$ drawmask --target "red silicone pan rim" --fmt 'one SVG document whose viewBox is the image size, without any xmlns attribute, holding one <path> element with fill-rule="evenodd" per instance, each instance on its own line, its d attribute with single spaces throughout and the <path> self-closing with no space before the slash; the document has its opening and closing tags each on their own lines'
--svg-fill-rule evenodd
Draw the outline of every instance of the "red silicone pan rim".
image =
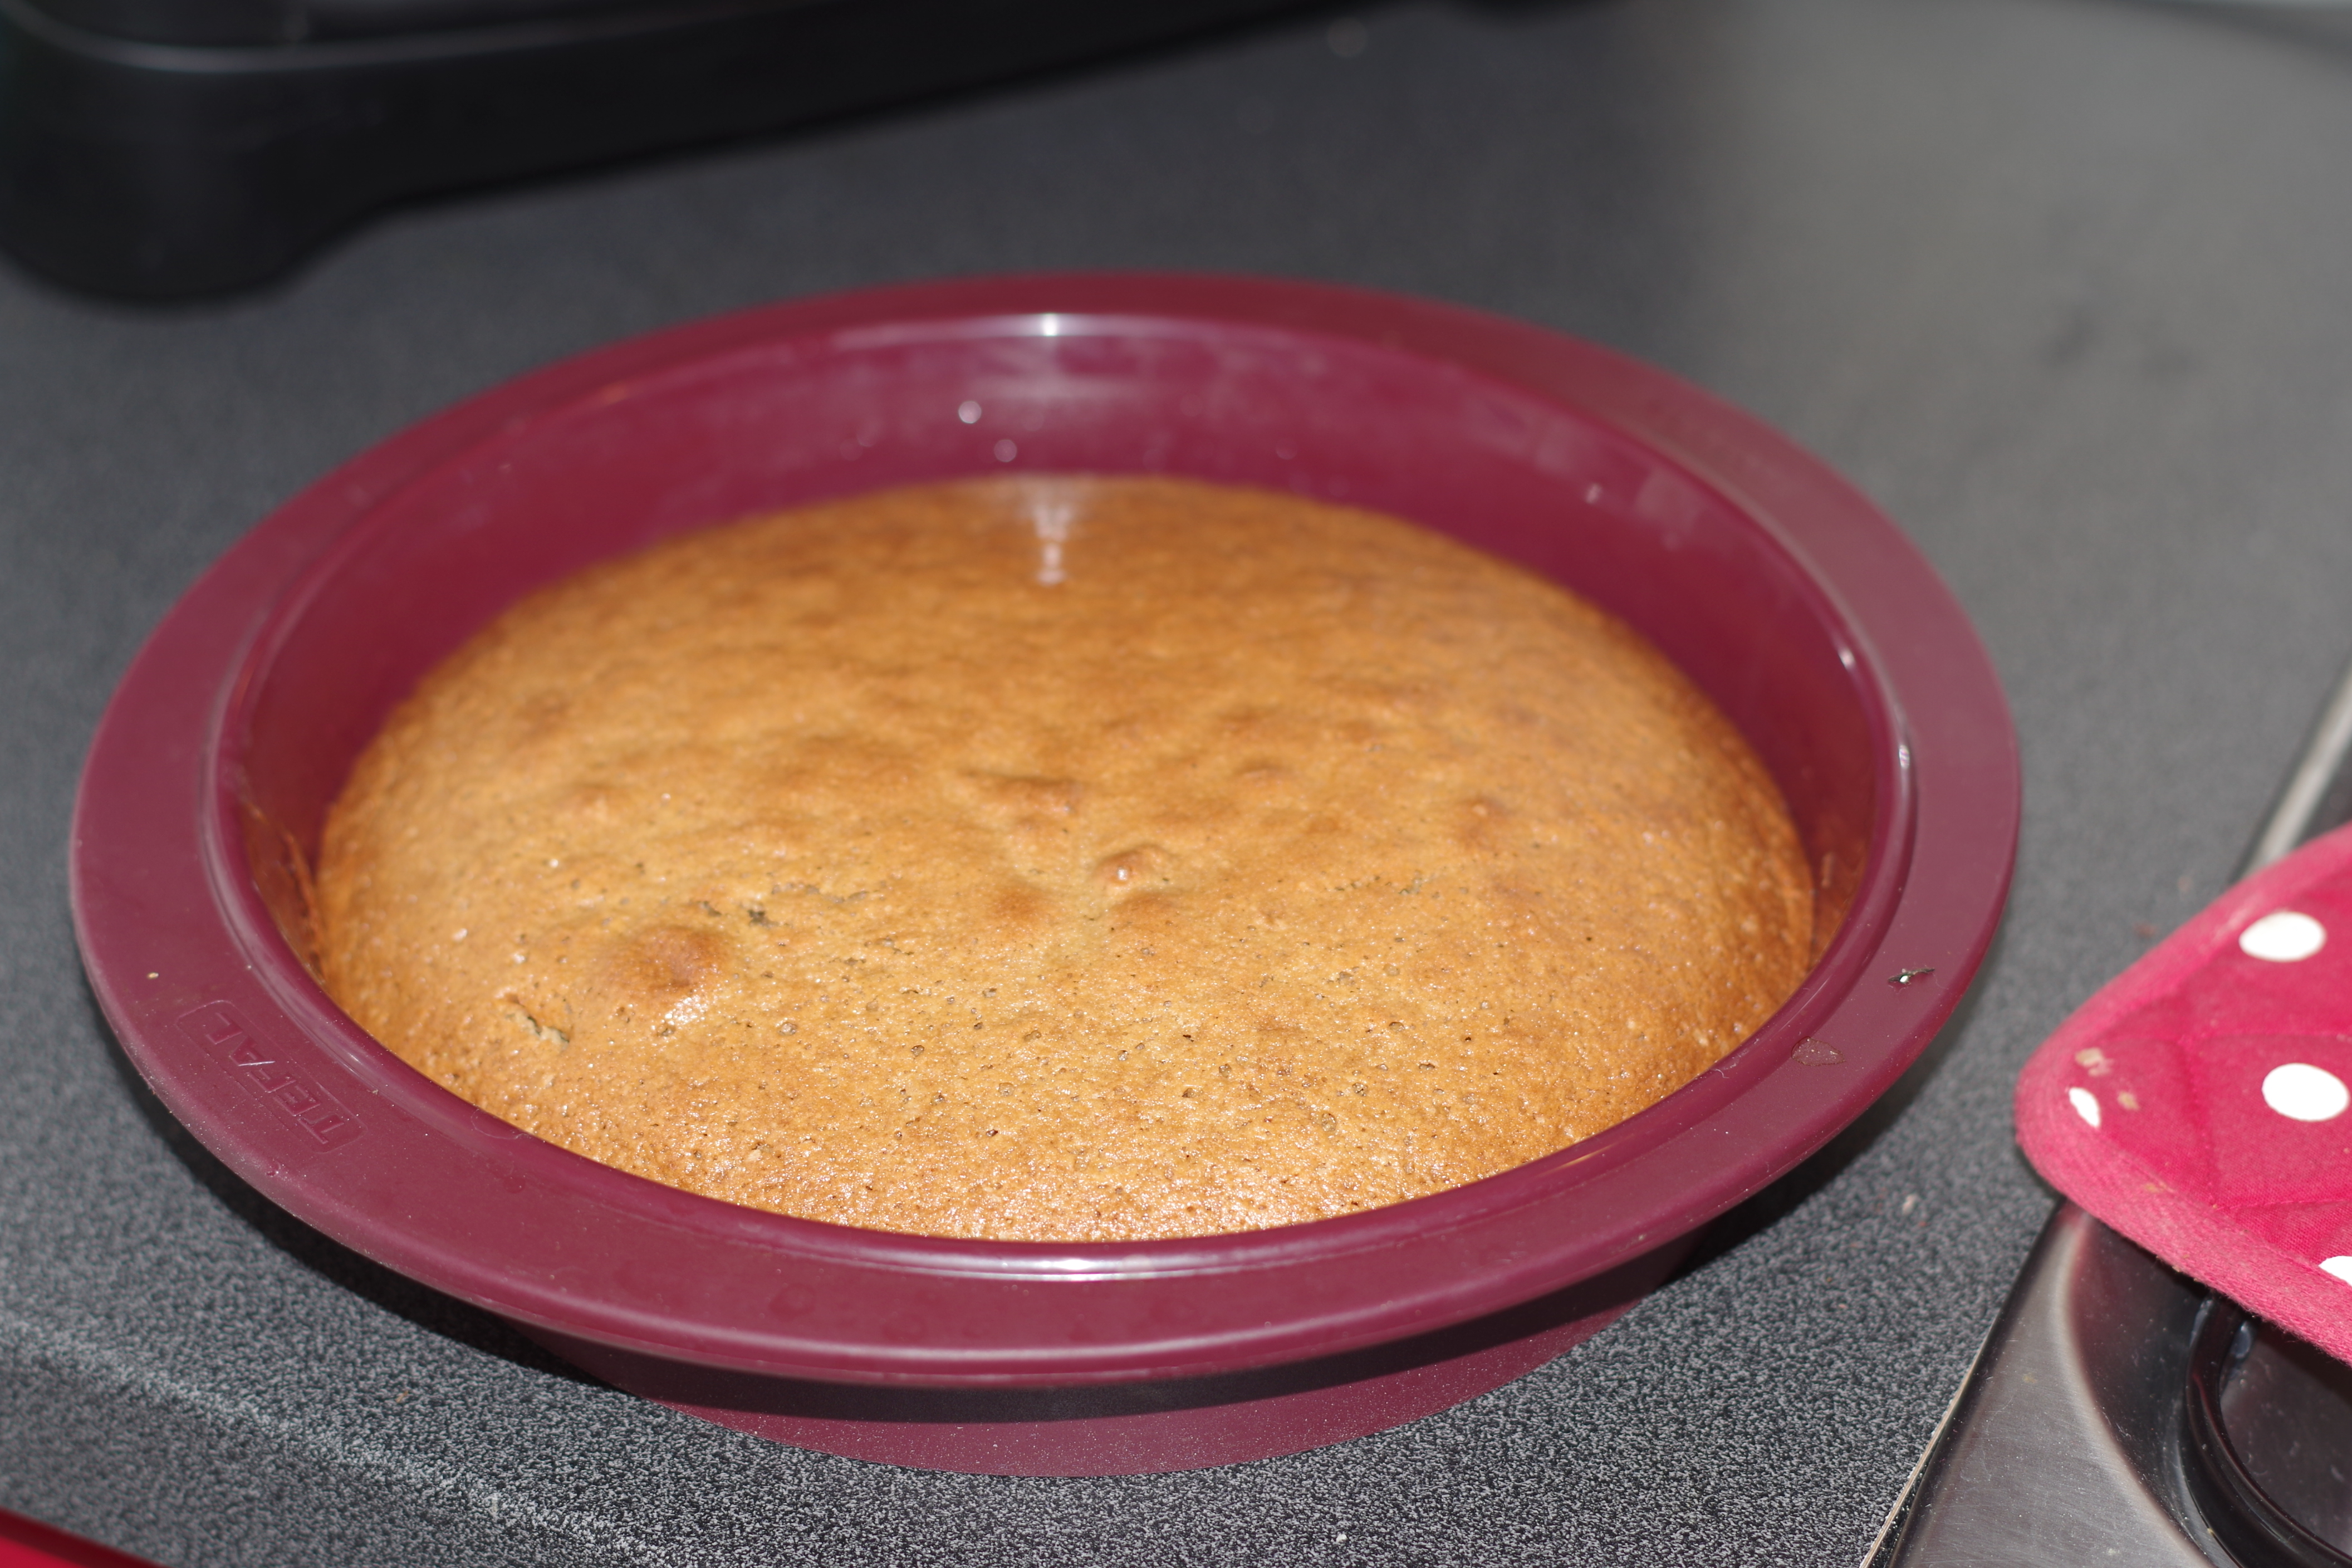
<svg viewBox="0 0 2352 1568">
<path fill-rule="evenodd" d="M 1759 422 L 1657 370 L 1528 325 L 1418 300 L 1326 286 L 1241 278 L 1122 274 L 979 279 L 833 296 L 705 321 L 586 354 L 498 387 L 391 438 L 310 487 L 241 541 L 174 607 L 141 653 L 100 725 L 78 801 L 72 851 L 74 915 L 92 986 L 126 1052 L 171 1110 L 245 1179 L 299 1217 L 387 1266 L 499 1313 L 573 1336 L 696 1363 L 786 1376 L 972 1386 L 1118 1382 L 1237 1371 L 1394 1340 L 1492 1312 L 1604 1271 L 1717 1215 L 1819 1147 L 1895 1079 L 1948 1017 L 1989 945 L 2007 889 L 2019 822 L 2016 742 L 1997 679 L 1964 614 L 1917 550 L 1844 480 Z M 406 1069 L 327 1002 L 278 935 L 245 871 L 234 818 L 241 678 L 341 537 L 405 484 L 564 409 L 740 353 L 820 354 L 848 338 L 1162 330 L 1170 325 L 1278 332 L 1412 357 L 1556 403 L 1640 443 L 1738 510 L 1801 566 L 1842 637 L 1872 730 L 1880 808 L 1862 886 L 1844 926 L 1803 988 L 1756 1037 L 1696 1083 L 1601 1136 L 1488 1180 L 1381 1210 L 1268 1232 L 1137 1245 L 1006 1244 L 905 1237 L 761 1214 L 657 1186 L 514 1132 Z M 334 1107 L 365 1135 L 321 1141 L 315 1088 L 266 1089 L 294 1069 L 241 1065 L 278 1049 L 319 1051 L 317 1073 L 358 1073 Z M 286 1107 L 312 1094 L 309 1123 Z M 268 1049 L 227 1044 L 242 1029 Z"/>
</svg>

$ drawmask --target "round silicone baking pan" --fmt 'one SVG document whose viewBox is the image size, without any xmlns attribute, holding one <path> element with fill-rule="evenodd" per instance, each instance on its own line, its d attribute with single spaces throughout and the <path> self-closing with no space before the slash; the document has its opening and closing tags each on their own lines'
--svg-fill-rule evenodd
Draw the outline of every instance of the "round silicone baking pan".
<svg viewBox="0 0 2352 1568">
<path fill-rule="evenodd" d="M 2008 889 L 2020 805 L 2015 737 L 1994 672 L 1959 607 L 1916 549 L 1849 484 L 1759 422 L 1653 368 L 1528 325 L 1413 299 L 1300 283 L 1189 275 L 1066 275 L 961 281 L 828 297 L 721 317 L 598 351 L 501 386 L 403 433 L 330 475 L 254 529 L 191 588 L 151 637 L 102 718 L 80 787 L 72 848 L 74 915 L 91 984 L 126 1053 L 168 1109 L 238 1175 L 297 1217 L 392 1268 L 492 1311 L 616 1386 L 779 1441 L 892 1463 L 1002 1474 L 1120 1474 L 1229 1463 L 1339 1441 L 1438 1410 L 1527 1372 L 1601 1325 L 1665 1275 L 1696 1227 L 1790 1168 L 1886 1089 L 1951 1012 L 1989 943 Z M 1523 1167 L 1393 1207 L 1267 1231 L 1135 1244 L 991 1244 L 851 1229 L 728 1205 L 598 1165 L 479 1112 L 410 1069 L 341 1015 L 309 971 L 308 866 L 324 808 L 388 709 L 436 662 L 519 595 L 597 559 L 746 514 L 883 485 L 1015 470 L 1174 473 L 1294 491 L 1395 512 L 1547 574 L 1640 627 L 1715 698 L 1774 773 L 1818 870 L 1818 963 L 1778 1015 L 1700 1079 L 1621 1125 Z"/>
</svg>

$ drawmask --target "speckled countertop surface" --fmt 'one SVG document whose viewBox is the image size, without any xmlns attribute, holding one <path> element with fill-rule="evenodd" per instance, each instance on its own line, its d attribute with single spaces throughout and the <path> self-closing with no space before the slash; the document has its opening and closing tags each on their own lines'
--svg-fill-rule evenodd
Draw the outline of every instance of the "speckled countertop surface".
<svg viewBox="0 0 2352 1568">
<path fill-rule="evenodd" d="M 776 1563 L 1853 1563 L 1863 1554 L 1968 1363 L 2051 1202 L 2010 1144 L 2008 1085 L 2030 1049 L 2073 1005 L 2221 886 L 2352 643 L 2352 36 L 2296 14 L 2095 0 L 1600 0 L 1591 4 L 1404 5 L 1360 12 L 1364 48 L 1318 14 L 1108 65 L 745 145 L 394 214 L 262 295 L 163 311 L 91 303 L 0 270 L 0 1503 L 173 1564 Z M 1843 468 L 1919 541 L 1974 614 L 2011 691 L 2027 761 L 2025 840 L 2008 926 L 1962 1016 L 1880 1113 L 1717 1233 L 1701 1264 L 1560 1362 L 1454 1412 L 1339 1448 L 1223 1470 L 1131 1480 L 1016 1480 L 904 1472 L 770 1447 L 571 1376 L 495 1322 L 393 1278 L 272 1213 L 150 1120 L 125 1082 L 80 979 L 66 914 L 64 838 L 79 761 L 102 702 L 146 630 L 216 552 L 312 477 L 435 407 L 558 355 L 717 310 L 867 282 L 999 269 L 1096 265 L 1250 269 L 1416 290 L 1584 334 L 1661 363 L 1754 410 Z"/>
</svg>

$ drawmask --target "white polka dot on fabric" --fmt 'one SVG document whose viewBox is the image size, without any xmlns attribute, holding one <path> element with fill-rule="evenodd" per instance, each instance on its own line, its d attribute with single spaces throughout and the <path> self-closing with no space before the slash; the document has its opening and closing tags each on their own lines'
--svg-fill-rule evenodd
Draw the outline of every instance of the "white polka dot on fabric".
<svg viewBox="0 0 2352 1568">
<path fill-rule="evenodd" d="M 2239 945 L 2247 955 L 2268 962 L 2287 963 L 2302 961 L 2319 952 L 2326 941 L 2326 931 L 2317 920 L 2298 911 L 2277 910 L 2252 923 L 2240 935 Z"/>
<path fill-rule="evenodd" d="M 2078 1087 L 2068 1089 L 2068 1098 L 2077 1114 L 2094 1130 L 2101 1126 L 2101 1108 L 2095 1096 L 2090 1090 Z"/>
<path fill-rule="evenodd" d="M 2348 1284 L 2352 1284 L 2352 1257 L 2337 1256 L 2324 1259 L 2318 1266 L 2322 1270 Z"/>
<path fill-rule="evenodd" d="M 2323 1068 L 2302 1063 L 2286 1063 L 2273 1068 L 2263 1079 L 2262 1090 L 2265 1103 L 2279 1114 L 2299 1121 L 2311 1122 L 2328 1121 L 2343 1113 L 2352 1103 L 2352 1093 L 2341 1079 Z"/>
</svg>

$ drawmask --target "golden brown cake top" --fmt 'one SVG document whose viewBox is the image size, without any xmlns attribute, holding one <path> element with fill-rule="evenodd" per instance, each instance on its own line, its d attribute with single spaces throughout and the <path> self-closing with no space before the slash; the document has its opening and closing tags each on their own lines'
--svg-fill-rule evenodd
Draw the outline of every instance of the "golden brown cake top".
<svg viewBox="0 0 2352 1568">
<path fill-rule="evenodd" d="M 433 1079 L 527 1131 L 625 1170 L 741 1204 L 850 1225 L 946 1236 L 1067 1240 L 1181 1237 L 1281 1225 L 1393 1203 L 1502 1171 L 1600 1131 L 1685 1083 L 1767 1018 L 1807 969 L 1813 910 L 1802 853 L 1774 785 L 1732 728 L 1667 661 L 1616 620 L 1524 571 L 1395 519 L 1270 492 L 1169 479 L 1043 476 L 870 493 L 698 534 L 593 568 L 518 604 L 425 680 L 362 758 L 326 826 L 320 876 L 321 960 L 329 989 L 362 1025 Z"/>
</svg>

